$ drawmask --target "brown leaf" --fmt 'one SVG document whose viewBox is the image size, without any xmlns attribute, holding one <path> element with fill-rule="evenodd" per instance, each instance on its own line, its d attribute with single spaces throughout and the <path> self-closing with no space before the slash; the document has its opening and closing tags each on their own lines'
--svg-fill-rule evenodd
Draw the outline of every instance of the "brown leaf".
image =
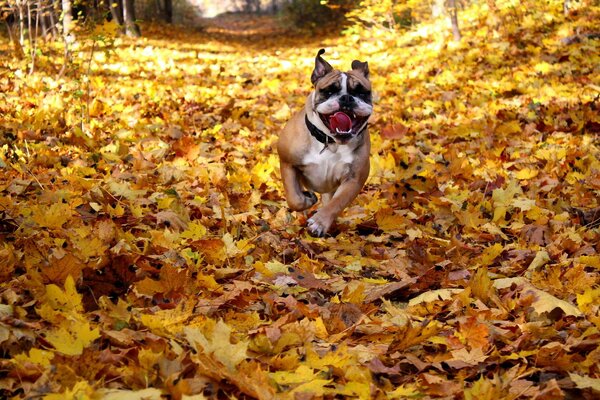
<svg viewBox="0 0 600 400">
<path fill-rule="evenodd" d="M 393 124 L 389 124 L 384 127 L 381 132 L 381 137 L 388 140 L 399 139 L 407 135 L 409 131 L 409 127 L 404 125 L 400 123 Z"/>
</svg>

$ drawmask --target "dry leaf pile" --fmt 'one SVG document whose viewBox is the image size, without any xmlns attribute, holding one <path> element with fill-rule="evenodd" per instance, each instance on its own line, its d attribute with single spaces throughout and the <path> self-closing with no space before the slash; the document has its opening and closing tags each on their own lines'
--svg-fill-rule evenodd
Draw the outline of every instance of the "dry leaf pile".
<svg viewBox="0 0 600 400">
<path fill-rule="evenodd" d="M 491 14 L 486 8 L 461 11 L 464 41 L 454 44 L 436 22 L 419 25 L 405 34 L 338 37 L 321 40 L 256 32 L 246 36 L 217 29 L 198 32 L 146 24 L 142 40 L 115 39 L 114 46 L 83 35 L 66 76 L 55 78 L 61 62 L 50 50 L 38 57 L 38 72 L 28 76 L 23 62 L 11 58 L 8 43 L 0 42 L 0 349 L 0 396 L 8 398 L 84 399 L 319 398 L 404 398 L 527 399 L 596 398 L 600 393 L 600 41 L 561 42 L 575 31 L 592 31 L 600 18 L 600 9 L 589 4 L 565 18 L 558 2 L 508 2 Z M 334 237 L 311 239 L 304 230 L 305 215 L 289 213 L 284 202 L 274 147 L 279 129 L 304 100 L 316 50 L 322 46 L 334 66 L 347 67 L 354 58 L 369 61 L 376 90 L 371 177 L 362 193 L 340 218 Z"/>
</svg>

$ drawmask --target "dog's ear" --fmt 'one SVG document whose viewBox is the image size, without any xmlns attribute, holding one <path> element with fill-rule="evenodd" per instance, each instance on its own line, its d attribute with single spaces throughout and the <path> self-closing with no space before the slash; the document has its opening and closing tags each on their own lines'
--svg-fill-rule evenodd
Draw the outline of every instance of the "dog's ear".
<svg viewBox="0 0 600 400">
<path fill-rule="evenodd" d="M 320 49 L 317 54 L 315 61 L 315 67 L 312 73 L 311 77 L 311 81 L 314 86 L 318 80 L 333 70 L 330 64 L 320 56 L 325 53 L 325 49 Z"/>
<path fill-rule="evenodd" d="M 367 62 L 363 62 L 356 60 L 354 60 L 351 65 L 352 69 L 361 72 L 367 79 L 369 76 L 369 71 L 368 64 Z"/>
</svg>

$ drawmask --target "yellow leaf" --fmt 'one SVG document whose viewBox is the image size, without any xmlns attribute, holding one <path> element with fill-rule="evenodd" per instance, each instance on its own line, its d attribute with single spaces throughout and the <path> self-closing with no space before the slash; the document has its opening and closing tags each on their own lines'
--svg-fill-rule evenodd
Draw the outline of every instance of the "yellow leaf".
<svg viewBox="0 0 600 400">
<path fill-rule="evenodd" d="M 378 211 L 375 216 L 375 219 L 378 227 L 384 231 L 388 232 L 393 231 L 404 230 L 407 223 L 407 219 L 403 216 L 395 213 L 391 208 L 385 208 Z"/>
<path fill-rule="evenodd" d="M 415 398 L 419 397 L 420 392 L 410 384 L 406 384 L 398 387 L 392 391 L 387 393 L 388 399 L 398 399 Z"/>
<path fill-rule="evenodd" d="M 13 361 L 19 364 L 31 363 L 36 364 L 43 366 L 49 366 L 51 361 L 54 357 L 54 353 L 44 350 L 32 348 L 27 355 L 24 353 L 19 354 L 13 357 Z"/>
<path fill-rule="evenodd" d="M 536 255 L 528 267 L 526 273 L 526 277 L 530 278 L 532 273 L 542 267 L 546 264 L 551 260 L 549 255 L 547 251 L 545 250 L 541 250 L 536 253 Z"/>
<path fill-rule="evenodd" d="M 471 365 L 476 365 L 486 360 L 487 356 L 483 352 L 483 351 L 480 347 L 476 347 L 469 351 L 465 348 L 457 350 L 451 351 L 452 356 L 454 360 L 461 361 Z"/>
<path fill-rule="evenodd" d="M 416 228 L 410 228 L 406 230 L 406 234 L 408 235 L 408 240 L 411 241 L 412 241 L 417 238 L 421 238 L 423 237 L 423 233 L 420 229 Z"/>
<path fill-rule="evenodd" d="M 118 182 L 112 180 L 108 182 L 108 187 L 111 192 L 116 196 L 124 197 L 129 200 L 134 200 L 145 195 L 147 191 L 145 190 L 136 190 L 132 189 L 131 184 L 125 181 L 123 182 Z"/>
<path fill-rule="evenodd" d="M 573 373 L 569 373 L 569 377 L 573 383 L 575 383 L 576 387 L 580 389 L 585 389 L 590 388 L 595 392 L 600 393 L 600 379 L 591 377 L 586 375 L 587 376 L 581 376 Z"/>
<path fill-rule="evenodd" d="M 319 356 L 315 351 L 308 349 L 306 356 L 306 363 L 313 368 L 325 371 L 331 366 L 343 369 L 344 368 L 351 365 L 356 362 L 355 355 L 348 352 L 348 349 L 346 345 L 342 345 L 335 351 L 326 353 L 322 356 Z"/>
<path fill-rule="evenodd" d="M 341 390 L 335 390 L 334 393 L 340 395 L 353 397 L 357 397 L 359 399 L 366 399 L 371 398 L 371 382 L 361 382 L 351 381 L 346 384 Z"/>
<path fill-rule="evenodd" d="M 106 207 L 107 211 L 111 217 L 120 217 L 124 215 L 125 211 L 125 210 L 120 203 L 118 203 L 113 207 L 107 203 Z"/>
<path fill-rule="evenodd" d="M 322 396 L 328 391 L 325 386 L 331 383 L 333 380 L 321 379 L 315 379 L 304 383 L 295 388 L 291 393 L 310 393 L 317 396 Z"/>
<path fill-rule="evenodd" d="M 207 233 L 207 229 L 203 225 L 198 222 L 190 222 L 187 227 L 188 228 L 179 235 L 183 239 L 198 240 L 204 237 Z"/>
<path fill-rule="evenodd" d="M 549 313 L 558 308 L 562 310 L 566 315 L 581 316 L 582 314 L 580 310 L 572 304 L 560 299 L 559 299 L 552 295 L 536 288 L 531 287 L 526 290 L 526 293 L 532 293 L 537 299 L 531 304 L 538 314 Z"/>
<path fill-rule="evenodd" d="M 508 135 L 518 133 L 520 133 L 522 129 L 521 128 L 519 121 L 515 120 L 510 120 L 512 121 L 505 122 L 496 128 L 496 132 L 499 134 Z"/>
<path fill-rule="evenodd" d="M 596 268 L 596 269 L 600 270 L 600 256 L 596 255 L 592 255 L 588 256 L 581 256 L 576 260 L 579 262 L 586 265 Z"/>
<path fill-rule="evenodd" d="M 161 390 L 154 388 L 148 388 L 140 390 L 130 390 L 108 389 L 99 389 L 96 393 L 100 395 L 102 400 L 160 400 L 164 398 L 162 394 Z M 201 394 L 198 400 L 205 398 Z M 185 394 L 182 399 L 186 398 Z"/>
<path fill-rule="evenodd" d="M 465 400 L 491 400 L 498 399 L 503 397 L 502 387 L 497 376 L 496 375 L 493 379 L 489 379 L 483 376 L 481 376 L 479 380 L 475 381 L 471 387 L 464 390 L 464 396 Z"/>
<path fill-rule="evenodd" d="M 74 279 L 70 274 L 65 280 L 64 291 L 54 284 L 47 285 L 45 298 L 47 303 L 55 310 L 67 312 L 82 312 L 83 310 L 80 294 L 77 292 Z"/>
<path fill-rule="evenodd" d="M 223 242 L 225 246 L 226 253 L 228 257 L 233 257 L 243 255 L 254 248 L 254 245 L 250 243 L 250 240 L 246 239 L 235 241 L 230 233 L 226 233 L 222 238 Z"/>
<path fill-rule="evenodd" d="M 589 305 L 595 305 L 600 303 L 600 288 L 587 288 L 583 294 L 577 294 L 577 302 L 579 309 L 585 312 L 590 308 Z"/>
<path fill-rule="evenodd" d="M 520 180 L 525 180 L 534 178 L 538 175 L 539 171 L 539 170 L 531 168 L 525 168 L 518 171 L 515 175 L 515 177 Z"/>
<path fill-rule="evenodd" d="M 470 281 L 469 286 L 471 289 L 474 296 L 485 302 L 494 296 L 496 292 L 494 288 L 486 266 L 480 266 L 475 272 Z"/>
<path fill-rule="evenodd" d="M 102 24 L 95 24 L 95 28 L 94 29 L 93 34 L 97 36 L 102 35 L 113 36 L 117 33 L 119 28 L 118 24 L 114 21 L 110 21 Z M 117 5 L 119 4 L 113 4 L 110 6 L 115 7 L 119 6 Z"/>
<path fill-rule="evenodd" d="M 495 243 L 495 244 L 486 248 L 483 252 L 481 256 L 481 265 L 483 266 L 487 266 L 493 263 L 494 260 L 501 254 L 503 250 L 503 246 L 499 243 Z"/>
<path fill-rule="evenodd" d="M 171 206 L 176 200 L 176 198 L 174 197 L 168 196 L 170 197 L 165 197 L 158 199 L 157 204 L 158 209 L 162 210 L 169 209 Z"/>
<path fill-rule="evenodd" d="M 89 323 L 85 321 L 79 321 L 76 323 L 70 324 L 70 329 L 68 329 L 63 326 L 46 334 L 46 340 L 53 345 L 56 351 L 68 355 L 81 355 L 84 348 L 88 347 L 93 341 L 100 337 L 99 329 L 90 329 Z"/>
<path fill-rule="evenodd" d="M 440 289 L 428 291 L 417 296 L 411 299 L 408 304 L 409 307 L 415 306 L 422 303 L 427 303 L 435 301 L 441 301 L 448 300 L 452 299 L 453 295 L 454 295 L 464 290 L 462 289 Z"/>
<path fill-rule="evenodd" d="M 524 199 L 520 198 L 518 199 L 514 199 L 511 203 L 511 205 L 515 207 L 520 209 L 522 211 L 527 211 L 532 210 L 535 206 L 536 208 L 536 201 L 532 199 Z"/>
<path fill-rule="evenodd" d="M 317 317 L 314 322 L 315 331 L 315 335 L 319 338 L 324 340 L 325 339 L 329 337 L 329 333 L 328 333 L 323 320 L 321 317 Z"/>
<path fill-rule="evenodd" d="M 271 378 L 278 384 L 283 385 L 297 384 L 312 381 L 318 378 L 319 374 L 309 367 L 305 365 L 301 365 L 294 371 L 280 371 L 274 372 L 270 374 Z"/>
<path fill-rule="evenodd" d="M 249 342 L 242 339 L 236 343 L 231 343 L 231 336 L 232 330 L 223 320 L 219 320 L 215 326 L 211 335 L 205 336 L 197 327 L 188 327 L 184 328 L 184 332 L 188 341 L 195 347 L 197 351 L 208 355 L 212 355 L 232 372 L 239 363 L 247 358 L 247 350 Z"/>
<path fill-rule="evenodd" d="M 181 332 L 185 326 L 185 322 L 189 320 L 193 313 L 195 303 L 190 301 L 181 303 L 174 309 L 161 310 L 156 312 L 153 314 L 144 314 L 140 316 L 140 321 L 153 332 L 160 335 L 168 335 Z"/>
<path fill-rule="evenodd" d="M 43 228 L 54 229 L 60 228 L 71 218 L 72 214 L 70 205 L 58 202 L 60 203 L 55 203 L 48 207 L 46 206 L 40 206 L 34 209 L 32 216 L 33 221 Z"/>
<path fill-rule="evenodd" d="M 94 98 L 91 103 L 90 105 L 89 114 L 90 117 L 97 117 L 104 113 L 105 107 L 104 103 L 99 99 L 98 98 Z"/>
<path fill-rule="evenodd" d="M 46 394 L 43 398 L 45 400 L 88 400 L 94 398 L 95 392 L 93 388 L 88 382 L 84 381 L 78 381 L 71 389 L 67 389 L 61 393 Z"/>
<path fill-rule="evenodd" d="M 534 70 L 539 73 L 544 74 L 545 74 L 551 71 L 552 67 L 549 63 L 545 62 L 540 62 L 542 63 L 539 63 L 534 66 Z"/>
</svg>

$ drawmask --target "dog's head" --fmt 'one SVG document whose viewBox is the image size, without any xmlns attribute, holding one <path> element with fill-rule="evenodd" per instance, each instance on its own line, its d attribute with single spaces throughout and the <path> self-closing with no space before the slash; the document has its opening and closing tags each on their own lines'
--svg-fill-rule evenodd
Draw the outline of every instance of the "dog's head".
<svg viewBox="0 0 600 400">
<path fill-rule="evenodd" d="M 333 137 L 340 142 L 345 142 L 357 135 L 365 128 L 373 109 L 372 103 L 371 84 L 369 80 L 369 72 L 368 63 L 354 60 L 351 65 L 351 70 L 343 72 L 332 68 L 330 64 L 321 57 L 325 50 L 320 49 L 315 59 L 315 67 L 312 73 L 311 80 L 315 88 L 313 99 L 313 110 Z"/>
</svg>

